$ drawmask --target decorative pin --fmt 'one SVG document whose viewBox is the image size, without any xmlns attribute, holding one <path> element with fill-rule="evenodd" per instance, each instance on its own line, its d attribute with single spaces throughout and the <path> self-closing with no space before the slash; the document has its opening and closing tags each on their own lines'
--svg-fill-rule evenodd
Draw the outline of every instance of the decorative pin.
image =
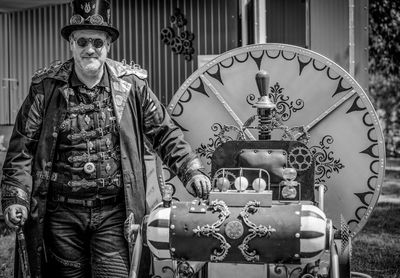
<svg viewBox="0 0 400 278">
<path fill-rule="evenodd" d="M 110 164 L 108 162 L 105 169 L 107 173 L 110 172 L 111 168 Z"/>
<path fill-rule="evenodd" d="M 87 146 L 90 152 L 90 150 L 93 150 L 94 146 L 93 142 L 89 141 L 87 142 Z"/>
<path fill-rule="evenodd" d="M 105 143 L 107 148 L 109 148 L 111 145 L 111 140 L 108 138 L 107 137 Z"/>
<path fill-rule="evenodd" d="M 85 163 L 84 167 L 84 171 L 85 173 L 90 174 L 94 172 L 95 171 L 95 167 L 94 163 L 90 162 L 86 162 L 88 163 Z"/>
<path fill-rule="evenodd" d="M 91 119 L 90 118 L 87 114 L 84 119 L 86 124 L 89 125 Z"/>
<path fill-rule="evenodd" d="M 101 111 L 101 112 L 100 116 L 102 120 L 105 120 L 106 119 L 106 115 L 104 111 Z"/>
</svg>

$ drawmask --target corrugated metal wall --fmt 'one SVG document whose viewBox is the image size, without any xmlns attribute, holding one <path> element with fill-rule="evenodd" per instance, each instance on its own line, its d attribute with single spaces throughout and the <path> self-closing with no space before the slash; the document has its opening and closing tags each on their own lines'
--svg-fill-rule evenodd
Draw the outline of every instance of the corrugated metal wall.
<svg viewBox="0 0 400 278">
<path fill-rule="evenodd" d="M 167 104 L 175 92 L 184 81 L 197 67 L 197 54 L 219 54 L 233 48 L 237 47 L 237 1 L 224 0 L 115 0 L 112 3 L 112 24 L 120 30 L 121 36 L 113 46 L 110 57 L 117 60 L 125 59 L 129 62 L 133 60 L 149 71 L 150 85 L 163 103 Z M 13 123 L 19 107 L 27 94 L 31 77 L 36 70 L 47 66 L 54 60 L 64 61 L 70 57 L 68 45 L 61 37 L 59 33 L 60 29 L 69 22 L 71 11 L 69 4 L 63 4 L 27 10 L 0 15 L 1 25 L 0 29 L 1 45 L 0 54 L 2 58 L 0 77 L 15 80 L 7 83 L 8 89 L 2 89 L 0 99 L 0 124 Z M 175 8 L 180 8 L 188 23 L 184 28 L 196 34 L 193 43 L 195 50 L 192 61 L 186 61 L 183 56 L 174 54 L 161 40 L 160 33 L 163 28 L 170 26 L 170 16 L 174 14 Z M 11 101 L 11 113 L 7 109 Z M 7 98 L 10 89 L 11 99 Z M 12 114 L 10 120 L 8 114 Z"/>
<path fill-rule="evenodd" d="M 191 73 L 197 69 L 197 55 L 212 54 L 219 54 L 237 47 L 237 32 L 238 24 L 237 20 L 238 8 L 237 1 L 227 0 L 139 0 L 133 1 L 122 0 L 113 2 L 113 24 L 121 31 L 121 38 L 116 42 L 112 57 L 118 60 L 124 59 L 128 61 L 133 60 L 149 71 L 149 78 L 152 88 L 164 104 L 168 103 L 172 96 Z M 195 51 L 192 61 L 186 61 L 182 55 L 175 54 L 160 40 L 161 30 L 166 27 L 171 27 L 170 18 L 174 13 L 175 8 L 179 8 L 187 20 L 187 24 L 184 29 L 192 32 L 196 35 L 193 44 Z"/>
<path fill-rule="evenodd" d="M 0 124 L 8 124 L 9 122 L 8 103 L 9 89 L 9 80 L 8 82 L 9 75 L 8 73 L 9 69 L 8 54 L 7 56 L 8 50 L 8 43 L 9 45 L 8 36 L 8 27 L 9 29 L 8 18 L 9 18 L 7 14 L 0 14 L 0 38 L 2 38 L 0 41 Z"/>
<path fill-rule="evenodd" d="M 267 33 L 267 42 L 278 43 L 293 44 L 304 48 L 306 43 L 305 28 L 305 0 L 266 0 Z"/>
<path fill-rule="evenodd" d="M 70 10 L 66 4 L 19 11 L 6 14 L 9 18 L 9 33 L 6 37 L 9 41 L 9 51 L 5 53 L 9 58 L 9 70 L 8 74 L 10 94 L 11 98 L 6 97 L 4 101 L 12 105 L 6 107 L 10 109 L 11 120 L 1 117 L 1 124 L 13 123 L 19 108 L 28 93 L 30 80 L 34 72 L 39 69 L 48 66 L 53 60 L 63 60 L 69 58 L 69 52 L 68 45 L 60 38 L 59 31 L 62 26 L 69 20 L 70 14 Z"/>
<path fill-rule="evenodd" d="M 341 0 L 333 1 L 323 0 L 321 1 L 311 1 L 311 49 L 331 59 L 340 65 L 349 72 L 349 0 Z M 368 0 L 355 0 L 354 32 L 355 36 L 355 77 L 364 90 L 368 92 Z"/>
</svg>

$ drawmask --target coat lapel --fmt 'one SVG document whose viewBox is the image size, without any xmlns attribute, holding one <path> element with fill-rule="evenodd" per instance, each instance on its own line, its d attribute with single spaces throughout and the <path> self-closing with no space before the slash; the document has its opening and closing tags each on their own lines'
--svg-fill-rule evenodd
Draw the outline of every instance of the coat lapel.
<svg viewBox="0 0 400 278">
<path fill-rule="evenodd" d="M 114 107 L 118 123 L 122 122 L 121 121 L 123 112 L 127 102 L 128 96 L 132 86 L 132 84 L 118 77 L 124 74 L 123 68 L 111 63 L 112 62 L 108 61 L 106 63 L 108 67 L 110 76 L 111 90 L 113 102 Z"/>
<path fill-rule="evenodd" d="M 121 122 L 122 114 L 126 104 L 128 96 L 130 90 L 132 85 L 129 83 L 121 79 L 116 79 L 111 81 L 111 85 L 112 89 L 111 90 L 113 98 L 113 103 L 118 123 L 120 123 Z"/>
</svg>

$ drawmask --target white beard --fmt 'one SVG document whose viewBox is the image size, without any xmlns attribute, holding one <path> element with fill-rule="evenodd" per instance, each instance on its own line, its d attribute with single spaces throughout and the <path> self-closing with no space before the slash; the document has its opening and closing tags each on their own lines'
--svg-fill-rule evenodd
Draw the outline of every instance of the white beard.
<svg viewBox="0 0 400 278">
<path fill-rule="evenodd" d="M 93 60 L 89 63 L 82 63 L 81 65 L 83 72 L 84 72 L 88 74 L 93 73 L 97 73 L 100 69 L 102 65 L 98 60 Z"/>
</svg>

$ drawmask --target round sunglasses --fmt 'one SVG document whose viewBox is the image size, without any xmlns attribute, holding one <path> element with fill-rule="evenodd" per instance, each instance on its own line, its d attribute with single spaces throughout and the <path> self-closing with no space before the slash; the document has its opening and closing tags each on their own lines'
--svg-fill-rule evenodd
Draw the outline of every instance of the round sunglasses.
<svg viewBox="0 0 400 278">
<path fill-rule="evenodd" d="M 104 46 L 105 42 L 104 40 L 97 38 L 87 38 L 81 37 L 73 40 L 76 41 L 77 45 L 83 48 L 87 46 L 90 42 L 95 48 L 100 48 Z"/>
</svg>

